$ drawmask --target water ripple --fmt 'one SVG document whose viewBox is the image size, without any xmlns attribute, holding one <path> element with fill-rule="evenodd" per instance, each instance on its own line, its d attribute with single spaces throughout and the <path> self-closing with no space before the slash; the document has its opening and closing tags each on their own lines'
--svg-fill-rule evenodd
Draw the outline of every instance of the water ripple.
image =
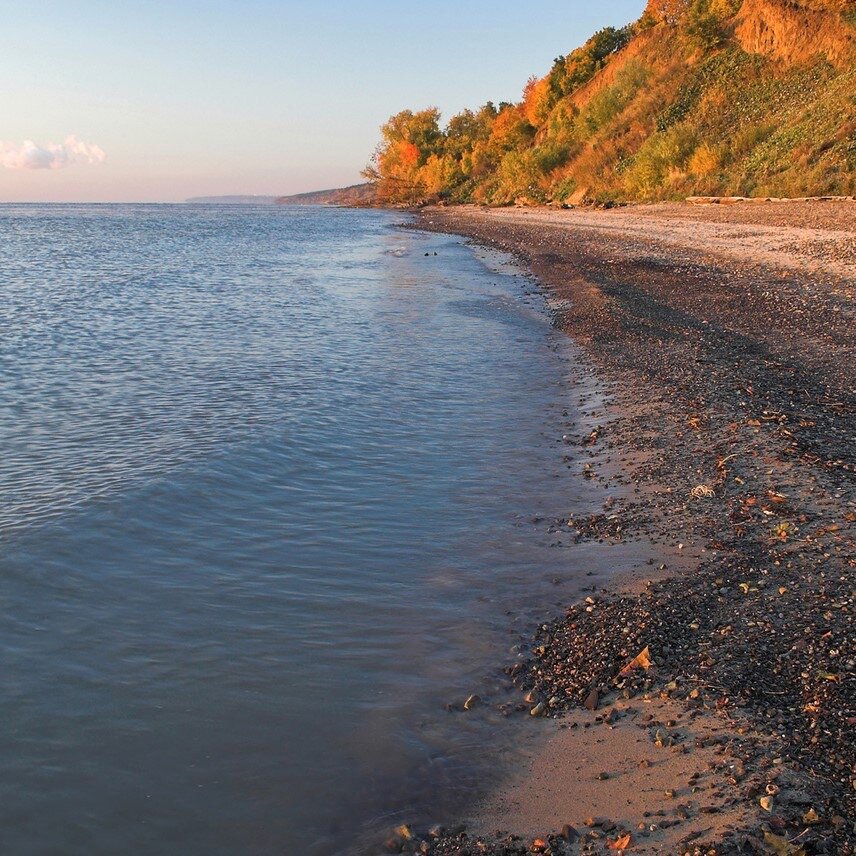
<svg viewBox="0 0 856 856">
<path fill-rule="evenodd" d="M 0 513 L 3 670 L 0 675 L 0 821 L 9 853 L 328 853 L 353 841 L 354 829 L 387 811 L 393 795 L 414 813 L 447 810 L 462 800 L 490 722 L 473 718 L 450 731 L 442 702 L 479 684 L 509 644 L 507 606 L 545 596 L 563 558 L 548 550 L 544 534 L 520 524 L 536 513 L 559 512 L 571 502 L 554 417 L 564 402 L 563 375 L 569 355 L 515 278 L 490 269 L 455 239 L 401 232 L 386 213 L 299 209 L 157 206 L 0 206 Z"/>
</svg>

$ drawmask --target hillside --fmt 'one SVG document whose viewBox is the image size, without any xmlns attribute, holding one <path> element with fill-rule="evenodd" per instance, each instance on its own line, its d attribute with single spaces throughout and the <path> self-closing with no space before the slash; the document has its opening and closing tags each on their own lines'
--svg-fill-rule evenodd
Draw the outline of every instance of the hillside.
<svg viewBox="0 0 856 856">
<path fill-rule="evenodd" d="M 372 184 L 365 183 L 342 188 L 308 192 L 286 196 L 277 197 L 275 203 L 283 205 L 339 205 L 353 207 L 362 207 L 371 205 L 374 201 L 375 193 Z"/>
<path fill-rule="evenodd" d="M 546 76 L 529 80 L 518 104 L 487 105 L 455 116 L 442 128 L 438 110 L 401 111 L 382 128 L 383 139 L 365 175 L 376 184 L 379 200 L 387 203 L 438 200 L 492 204 L 578 203 L 584 200 L 663 200 L 695 195 L 793 196 L 850 195 L 856 193 L 856 8 L 854 0 L 651 0 L 641 19 L 625 27 L 600 30 L 583 46 L 556 60 Z"/>
</svg>

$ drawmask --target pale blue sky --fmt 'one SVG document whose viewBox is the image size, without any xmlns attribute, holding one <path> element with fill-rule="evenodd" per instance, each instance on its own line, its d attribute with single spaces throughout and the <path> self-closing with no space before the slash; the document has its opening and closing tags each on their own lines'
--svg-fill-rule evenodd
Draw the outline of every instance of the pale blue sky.
<svg viewBox="0 0 856 856">
<path fill-rule="evenodd" d="M 41 146 L 62 143 L 68 135 L 105 150 L 105 163 L 73 163 L 62 169 L 16 169 L 0 166 L 0 201 L 174 201 L 194 195 L 288 193 L 356 182 L 377 141 L 379 124 L 397 110 L 437 105 L 446 116 L 486 101 L 517 100 L 528 76 L 546 73 L 554 56 L 570 51 L 601 26 L 625 24 L 641 15 L 645 0 L 615 0 L 597 3 L 578 0 L 533 0 L 509 3 L 484 0 L 431 0 L 423 3 L 386 0 L 139 0 L 135 2 L 1 0 L 3 43 L 0 60 L 0 143 L 8 144 L 3 162 L 15 164 L 15 147 L 28 138 Z"/>
</svg>

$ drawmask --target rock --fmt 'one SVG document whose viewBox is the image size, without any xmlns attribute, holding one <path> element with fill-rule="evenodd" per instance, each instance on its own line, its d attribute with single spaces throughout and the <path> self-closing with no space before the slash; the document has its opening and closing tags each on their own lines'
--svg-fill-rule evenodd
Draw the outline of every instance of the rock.
<svg viewBox="0 0 856 856">
<path fill-rule="evenodd" d="M 541 702 L 536 705 L 530 710 L 530 716 L 541 716 L 545 714 L 547 710 L 547 705 L 543 702 Z"/>
<path fill-rule="evenodd" d="M 468 711 L 476 706 L 482 702 L 481 698 L 477 694 L 473 694 L 468 697 L 464 703 L 464 710 Z"/>
<path fill-rule="evenodd" d="M 598 708 L 599 700 L 599 695 L 596 689 L 592 689 L 587 696 L 584 702 L 584 706 L 587 710 L 592 711 L 596 710 Z"/>
<path fill-rule="evenodd" d="M 759 803 L 762 809 L 768 812 L 772 812 L 774 805 L 774 798 L 771 796 L 764 796 L 759 799 Z"/>
<path fill-rule="evenodd" d="M 562 828 L 561 833 L 561 837 L 567 841 L 571 842 L 578 838 L 578 833 L 574 827 L 566 823 Z"/>
</svg>

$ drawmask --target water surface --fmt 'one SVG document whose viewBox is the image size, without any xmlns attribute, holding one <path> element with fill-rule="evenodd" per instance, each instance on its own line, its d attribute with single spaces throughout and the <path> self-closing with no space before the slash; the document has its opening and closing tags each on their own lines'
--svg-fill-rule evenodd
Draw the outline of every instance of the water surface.
<svg viewBox="0 0 856 856">
<path fill-rule="evenodd" d="M 552 603 L 579 584 L 579 568 L 532 519 L 587 501 L 569 470 L 561 440 L 571 354 L 526 281 L 450 237 L 401 231 L 390 213 L 298 208 L 199 206 L 0 206 L 0 571 L 2 670 L 0 674 L 0 832 L 3 853 L 117 854 L 333 853 L 364 846 L 362 835 L 402 817 L 443 818 L 462 807 L 509 739 L 491 714 L 448 714 L 443 703 L 498 690 L 497 667 L 510 658 L 516 617 L 533 604 Z"/>
</svg>

